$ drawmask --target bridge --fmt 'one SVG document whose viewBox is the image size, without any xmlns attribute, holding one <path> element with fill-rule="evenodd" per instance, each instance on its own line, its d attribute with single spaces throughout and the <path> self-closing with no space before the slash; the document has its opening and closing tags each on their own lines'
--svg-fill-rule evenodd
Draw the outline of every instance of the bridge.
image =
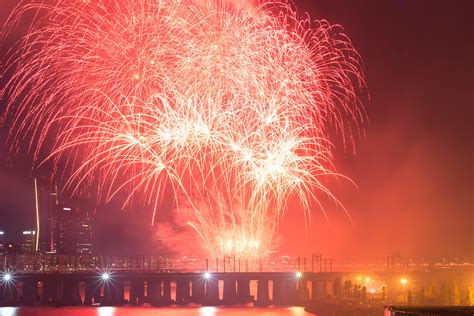
<svg viewBox="0 0 474 316">
<path fill-rule="evenodd" d="M 260 307 L 273 306 L 301 306 L 325 294 L 327 288 L 331 285 L 337 273 L 265 272 L 174 272 L 129 271 L 119 270 L 99 273 L 95 272 L 51 273 L 25 273 L 11 276 L 0 284 L 0 306 L 25 306 L 44 305 L 67 306 L 99 304 L 103 306 L 118 306 L 126 304 L 136 305 L 149 304 L 153 306 L 164 306 L 196 304 L 206 306 L 245 304 L 253 304 Z M 256 287 L 256 297 L 251 294 L 251 286 Z"/>
<path fill-rule="evenodd" d="M 155 306 L 186 305 L 191 304 L 211 306 L 226 305 L 253 304 L 257 306 L 300 306 L 334 294 L 332 287 L 336 278 L 362 283 L 369 289 L 369 278 L 374 286 L 371 291 L 382 284 L 392 289 L 400 288 L 400 277 L 409 279 L 412 286 L 429 286 L 435 274 L 438 279 L 455 280 L 461 286 L 466 286 L 474 277 L 472 264 L 429 266 L 412 266 L 402 270 L 382 269 L 378 266 L 336 266 L 337 272 L 333 272 L 333 261 L 319 258 L 273 261 L 267 262 L 264 270 L 259 262 L 226 257 L 222 260 L 199 260 L 188 258 L 184 260 L 172 260 L 164 258 L 134 258 L 46 255 L 41 254 L 32 256 L 0 256 L 0 306 L 22 306 L 45 305 L 63 306 L 86 305 L 119 306 L 125 304 L 136 305 L 149 304 Z"/>
</svg>

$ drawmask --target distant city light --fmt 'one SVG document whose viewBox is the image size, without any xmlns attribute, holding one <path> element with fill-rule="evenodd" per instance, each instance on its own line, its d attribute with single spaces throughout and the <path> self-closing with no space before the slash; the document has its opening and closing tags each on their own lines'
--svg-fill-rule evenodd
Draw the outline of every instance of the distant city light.
<svg viewBox="0 0 474 316">
<path fill-rule="evenodd" d="M 369 278 L 371 277 L 366 277 L 365 281 L 368 283 L 368 281 L 369 283 L 371 279 Z"/>
<path fill-rule="evenodd" d="M 110 274 L 106 272 L 101 275 L 102 280 L 106 281 L 110 279 Z"/>
<path fill-rule="evenodd" d="M 211 274 L 210 272 L 205 272 L 204 275 L 205 280 L 206 279 L 210 279 L 212 275 Z"/>
</svg>

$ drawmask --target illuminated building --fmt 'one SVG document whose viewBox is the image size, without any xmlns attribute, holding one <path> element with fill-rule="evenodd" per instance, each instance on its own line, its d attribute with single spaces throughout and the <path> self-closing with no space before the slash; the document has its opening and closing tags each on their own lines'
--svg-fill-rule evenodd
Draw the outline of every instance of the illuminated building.
<svg viewBox="0 0 474 316">
<path fill-rule="evenodd" d="M 4 253 L 5 240 L 4 239 L 5 234 L 4 231 L 0 231 L 0 255 Z"/>
<path fill-rule="evenodd" d="M 27 231 L 23 231 L 21 245 L 21 253 L 24 254 L 31 254 L 35 253 L 36 249 L 36 232 L 33 230 L 29 230 Z"/>
<path fill-rule="evenodd" d="M 17 252 L 17 248 L 14 244 L 10 242 L 6 242 L 4 245 L 4 254 L 7 255 L 15 255 Z"/>
<path fill-rule="evenodd" d="M 57 242 L 57 253 L 60 254 L 70 255 L 83 254 L 92 254 L 92 224 L 88 212 L 75 208 L 69 207 L 71 206 L 59 205 L 57 212 L 56 228 L 57 236 L 56 240 Z"/>
<path fill-rule="evenodd" d="M 36 224 L 36 251 L 52 253 L 56 252 L 55 230 L 57 213 L 58 201 L 57 187 L 53 184 L 51 180 L 45 177 L 34 178 L 35 198 Z"/>
</svg>

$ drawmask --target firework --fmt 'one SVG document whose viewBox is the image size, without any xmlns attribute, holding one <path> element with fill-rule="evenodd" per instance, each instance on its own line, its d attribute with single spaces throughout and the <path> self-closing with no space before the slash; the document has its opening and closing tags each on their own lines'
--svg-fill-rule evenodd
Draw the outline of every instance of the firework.
<svg viewBox="0 0 474 316">
<path fill-rule="evenodd" d="M 173 188 L 176 208 L 200 235 L 211 257 L 223 254 L 250 257 L 260 256 L 272 246 L 272 240 L 289 198 L 296 196 L 309 217 L 309 207 L 317 202 L 320 194 L 332 195 L 324 185 L 324 176 L 335 175 L 328 131 L 333 126 L 344 136 L 350 136 L 364 117 L 356 95 L 363 83 L 359 58 L 348 39 L 335 27 L 323 21 L 313 23 L 299 19 L 287 2 L 263 1 L 256 5 L 246 1 L 212 0 L 140 0 L 136 1 L 57 1 L 52 4 L 34 3 L 20 5 L 7 24 L 6 33 L 29 11 L 38 12 L 16 53 L 9 53 L 4 74 L 12 73 L 2 93 L 9 99 L 6 114 L 13 119 L 12 146 L 14 152 L 26 138 L 37 161 L 53 160 L 58 170 L 61 162 L 69 173 L 67 185 L 75 192 L 96 183 L 103 199 L 109 200 L 119 192 L 127 192 L 126 204 L 136 195 L 154 206 L 152 223 L 166 188 Z M 54 142 L 47 158 L 39 154 L 49 138 Z"/>
</svg>

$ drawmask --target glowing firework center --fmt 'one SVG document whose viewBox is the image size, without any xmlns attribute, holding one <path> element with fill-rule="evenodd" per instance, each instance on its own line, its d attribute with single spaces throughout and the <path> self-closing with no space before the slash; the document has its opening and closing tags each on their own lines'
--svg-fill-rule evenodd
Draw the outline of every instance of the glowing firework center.
<svg viewBox="0 0 474 316">
<path fill-rule="evenodd" d="M 272 247 L 275 233 L 290 197 L 297 197 L 308 217 L 311 205 L 317 205 L 318 193 L 331 196 L 322 179 L 334 173 L 328 129 L 332 124 L 342 135 L 349 135 L 363 117 L 353 82 L 363 86 L 358 56 L 348 39 L 334 27 L 323 21 L 312 23 L 300 20 L 289 4 L 263 1 L 257 6 L 229 0 L 197 0 L 179 1 L 139 0 L 135 1 L 91 1 L 78 4 L 58 0 L 55 5 L 31 4 L 20 7 L 7 24 L 11 27 L 28 10 L 40 10 L 20 48 L 8 61 L 18 63 L 5 88 L 9 104 L 7 114 L 15 118 L 17 137 L 31 139 L 36 159 L 47 138 L 53 138 L 54 145 L 48 158 L 66 165 L 71 174 L 68 184 L 73 190 L 82 190 L 97 182 L 102 199 L 108 201 L 120 192 L 128 193 L 125 205 L 136 195 L 153 206 L 153 223 L 165 191 L 173 190 L 176 208 L 202 238 L 204 245 L 213 257 L 224 254 L 245 257 L 259 257 Z"/>
</svg>

